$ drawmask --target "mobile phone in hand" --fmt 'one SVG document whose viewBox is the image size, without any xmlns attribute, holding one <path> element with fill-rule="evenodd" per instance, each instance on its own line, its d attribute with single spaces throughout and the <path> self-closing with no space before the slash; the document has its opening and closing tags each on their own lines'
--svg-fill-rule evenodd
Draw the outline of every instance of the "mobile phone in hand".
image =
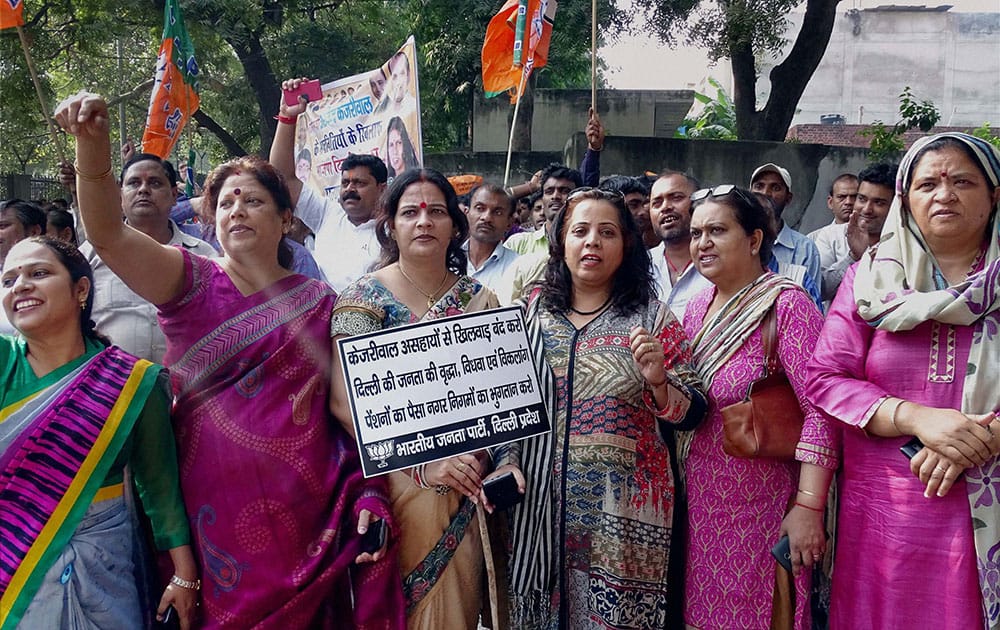
<svg viewBox="0 0 1000 630">
<path fill-rule="evenodd" d="M 519 491 L 517 481 L 512 472 L 508 472 L 500 476 L 490 479 L 483 483 L 483 489 L 486 497 L 496 510 L 504 510 L 514 506 L 523 501 L 524 495 Z"/>
<path fill-rule="evenodd" d="M 900 447 L 900 451 L 909 459 L 912 459 L 920 450 L 924 448 L 924 444 L 916 437 L 913 438 Z"/>
<path fill-rule="evenodd" d="M 379 520 L 369 524 L 367 531 L 362 535 L 361 548 L 361 552 L 373 554 L 380 550 L 385 545 L 386 539 L 386 530 L 384 520 Z"/>
<path fill-rule="evenodd" d="M 318 101 L 323 98 L 320 82 L 319 80 L 311 80 L 300 84 L 297 88 L 290 90 L 283 90 L 283 97 L 285 105 L 292 106 L 298 104 L 300 95 L 305 95 L 309 103 Z"/>
<path fill-rule="evenodd" d="M 771 552 L 777 562 L 789 572 L 792 572 L 792 567 L 790 545 L 790 540 L 788 535 L 784 535 L 772 549 Z"/>
</svg>

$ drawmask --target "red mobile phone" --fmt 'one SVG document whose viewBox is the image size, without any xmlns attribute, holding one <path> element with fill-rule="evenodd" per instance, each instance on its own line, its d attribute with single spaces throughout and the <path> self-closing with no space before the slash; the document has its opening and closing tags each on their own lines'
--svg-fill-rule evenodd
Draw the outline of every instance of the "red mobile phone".
<svg viewBox="0 0 1000 630">
<path fill-rule="evenodd" d="M 283 90 L 284 103 L 288 106 L 293 106 L 298 104 L 299 95 L 305 95 L 309 102 L 315 102 L 322 99 L 322 92 L 319 80 L 312 80 L 300 84 L 298 88 L 291 90 Z"/>
</svg>

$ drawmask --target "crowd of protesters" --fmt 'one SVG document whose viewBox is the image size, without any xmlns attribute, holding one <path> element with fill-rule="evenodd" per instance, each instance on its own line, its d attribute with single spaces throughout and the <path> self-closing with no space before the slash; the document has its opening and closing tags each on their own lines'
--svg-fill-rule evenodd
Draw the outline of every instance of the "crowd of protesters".
<svg viewBox="0 0 1000 630">
<path fill-rule="evenodd" d="M 949 133 L 919 139 L 898 165 L 882 163 L 836 177 L 829 188 L 830 225 L 803 236 L 781 218 L 794 197 L 792 175 L 779 164 L 761 164 L 747 181 L 705 182 L 682 170 L 600 177 L 604 127 L 592 111 L 580 171 L 554 163 L 509 189 L 468 174 L 449 178 L 405 155 L 390 165 L 369 154 L 344 160 L 338 198 L 326 197 L 296 177 L 295 124 L 306 103 L 281 104 L 269 161 L 247 156 L 216 166 L 195 198 L 178 195 L 178 173 L 169 161 L 127 148 L 121 174 L 113 173 L 106 101 L 83 92 L 61 103 L 55 119 L 76 141 L 76 163 L 65 167 L 72 209 L 9 199 L 0 209 L 3 311 L 0 341 L 0 628 L 142 628 L 161 621 L 186 628 L 797 628 L 1000 628 L 1000 234 L 1000 152 L 969 134 Z M 550 433 L 368 479 L 362 471 L 337 339 L 511 304 L 522 308 Z M 803 420 L 784 456 L 735 454 L 724 416 L 767 371 L 785 373 Z M 510 472 L 524 500 L 508 510 L 494 509 L 482 484 Z M 377 549 L 361 545 L 367 531 L 377 527 L 389 533 Z"/>
</svg>

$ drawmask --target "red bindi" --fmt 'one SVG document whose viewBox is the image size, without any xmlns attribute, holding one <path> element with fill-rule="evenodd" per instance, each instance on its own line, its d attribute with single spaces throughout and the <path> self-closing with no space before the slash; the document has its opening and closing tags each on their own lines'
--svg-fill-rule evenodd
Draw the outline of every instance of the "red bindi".
<svg viewBox="0 0 1000 630">
<path fill-rule="evenodd" d="M 239 188 L 235 188 L 233 192 L 234 192 L 234 195 L 239 196 L 241 192 L 241 189 Z"/>
<path fill-rule="evenodd" d="M 940 175 L 942 179 L 947 177 L 947 171 L 941 171 Z"/>
<path fill-rule="evenodd" d="M 422 209 L 426 209 L 427 207 L 427 206 L 426 202 L 420 202 L 419 207 Z"/>
</svg>

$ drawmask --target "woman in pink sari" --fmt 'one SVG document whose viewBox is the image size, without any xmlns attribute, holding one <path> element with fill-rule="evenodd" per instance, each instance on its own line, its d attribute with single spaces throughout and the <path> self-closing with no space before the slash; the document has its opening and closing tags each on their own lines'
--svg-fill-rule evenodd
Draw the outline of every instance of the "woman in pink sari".
<svg viewBox="0 0 1000 630">
<path fill-rule="evenodd" d="M 1000 153 L 986 142 L 965 134 L 949 133 L 919 139 L 905 156 L 897 174 L 896 193 L 878 243 L 848 272 L 833 303 L 809 369 L 808 397 L 820 410 L 843 423 L 843 460 L 838 527 L 838 551 L 833 574 L 830 627 L 1000 629 L 1000 423 L 994 418 L 1000 403 L 1000 236 L 997 219 L 1000 192 Z M 911 461 L 899 450 L 916 436 Z"/>
<path fill-rule="evenodd" d="M 78 196 L 89 239 L 104 260 L 133 291 L 159 307 L 160 323 L 167 337 L 166 363 L 171 370 L 181 483 L 203 584 L 200 599 L 204 628 L 402 628 L 402 600 L 394 554 L 360 552 L 360 537 L 373 515 L 389 520 L 390 512 L 382 481 L 363 479 L 355 443 L 329 413 L 332 345 L 329 327 L 335 296 L 326 285 L 289 271 L 290 256 L 281 243 L 293 217 L 288 190 L 279 174 L 263 160 L 245 157 L 222 165 L 209 174 L 204 202 L 216 210 L 216 230 L 225 256 L 211 260 L 160 244 L 121 223 L 117 187 L 111 175 L 107 104 L 97 95 L 81 94 L 64 101 L 55 115 L 64 128 L 76 137 Z"/>
</svg>

